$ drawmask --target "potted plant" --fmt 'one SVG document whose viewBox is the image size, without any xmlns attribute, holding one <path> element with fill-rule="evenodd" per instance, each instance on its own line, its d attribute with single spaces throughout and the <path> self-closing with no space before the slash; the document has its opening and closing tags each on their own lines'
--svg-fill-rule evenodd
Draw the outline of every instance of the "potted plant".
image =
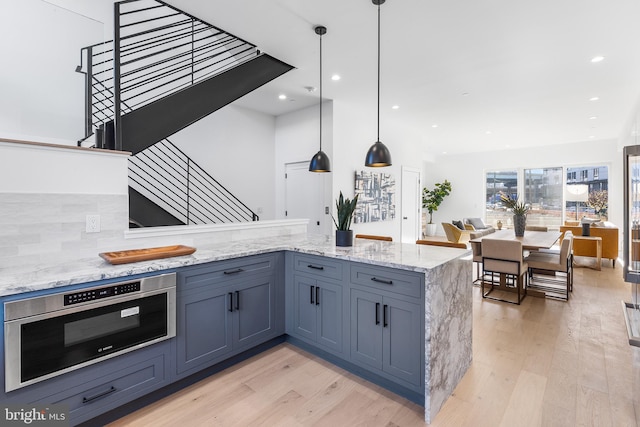
<svg viewBox="0 0 640 427">
<path fill-rule="evenodd" d="M 426 209 L 429 213 L 429 221 L 427 225 L 427 235 L 431 236 L 435 235 L 436 225 L 433 223 L 432 218 L 433 212 L 436 211 L 443 201 L 445 197 L 449 195 L 452 189 L 451 184 L 448 180 L 444 180 L 444 182 L 435 184 L 434 188 L 430 190 L 425 187 L 422 194 L 422 207 Z"/>
<path fill-rule="evenodd" d="M 347 198 L 344 198 L 341 191 L 339 197 L 336 203 L 337 215 L 338 219 L 332 216 L 333 221 L 336 226 L 336 246 L 352 246 L 353 238 L 353 232 L 350 228 L 351 223 L 358 199 L 358 194 L 351 200 Z"/>
<path fill-rule="evenodd" d="M 501 201 L 505 204 L 505 206 L 513 212 L 513 219 L 514 225 L 515 235 L 520 237 L 524 235 L 526 224 L 526 216 L 529 210 L 530 210 L 530 206 L 521 201 L 519 201 L 517 195 L 513 198 L 512 196 L 501 191 L 500 196 Z"/>
</svg>

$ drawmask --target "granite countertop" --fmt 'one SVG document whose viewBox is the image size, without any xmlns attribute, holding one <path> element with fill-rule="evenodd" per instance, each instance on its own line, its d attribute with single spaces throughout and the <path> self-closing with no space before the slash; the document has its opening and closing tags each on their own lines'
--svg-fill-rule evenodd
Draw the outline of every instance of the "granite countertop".
<svg viewBox="0 0 640 427">
<path fill-rule="evenodd" d="M 454 259 L 469 255 L 471 251 L 452 248 L 357 239 L 352 247 L 336 247 L 332 237 L 301 234 L 297 235 L 214 243 L 197 247 L 196 252 L 191 255 L 118 265 L 111 265 L 96 254 L 95 257 L 76 260 L 62 264 L 48 265 L 44 264 L 5 270 L 0 278 L 0 296 L 5 296 L 65 286 L 177 268 L 233 258 L 285 250 L 414 271 L 425 272 Z"/>
</svg>

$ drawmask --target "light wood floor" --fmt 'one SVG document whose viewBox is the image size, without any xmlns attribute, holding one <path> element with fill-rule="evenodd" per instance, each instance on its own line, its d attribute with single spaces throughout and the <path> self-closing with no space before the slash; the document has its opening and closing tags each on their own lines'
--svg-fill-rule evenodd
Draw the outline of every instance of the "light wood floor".
<svg viewBox="0 0 640 427">
<path fill-rule="evenodd" d="M 630 286 L 621 280 L 621 267 L 611 268 L 610 262 L 603 261 L 602 272 L 580 267 L 575 270 L 575 285 L 571 300 L 567 302 L 527 297 L 520 306 L 482 299 L 478 288 L 474 288 L 473 364 L 431 425 L 436 426 L 510 427 L 531 426 L 640 426 L 640 349 L 628 345 L 620 300 L 630 300 Z M 423 426 L 423 408 L 411 403 L 288 344 L 283 344 L 218 374 L 115 422 L 112 426 L 328 426 Z"/>
</svg>

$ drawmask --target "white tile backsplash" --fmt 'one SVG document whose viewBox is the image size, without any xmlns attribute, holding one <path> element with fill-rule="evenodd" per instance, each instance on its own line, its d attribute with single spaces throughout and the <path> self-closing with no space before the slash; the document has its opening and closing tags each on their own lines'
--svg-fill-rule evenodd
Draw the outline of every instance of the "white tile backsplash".
<svg viewBox="0 0 640 427">
<path fill-rule="evenodd" d="M 158 227 L 140 232 L 128 230 L 128 195 L 4 193 L 0 193 L 0 269 L 19 268 L 31 265 L 55 264 L 82 259 L 95 259 L 102 252 L 136 249 L 179 244 L 199 247 L 214 243 L 294 235 L 307 232 L 307 220 L 275 221 L 261 221 L 256 223 L 228 224 L 205 226 L 190 226 Z M 86 218 L 88 214 L 100 214 L 101 231 L 97 233 L 86 233 Z"/>
<path fill-rule="evenodd" d="M 0 268 L 21 265 L 26 265 L 30 262 L 63 262 L 75 259 L 97 256 L 98 242 L 105 239 L 115 239 L 124 240 L 124 232 L 128 226 L 128 197 L 124 195 L 61 194 L 3 193 L 0 196 Z M 85 224 L 87 214 L 101 214 L 101 233 L 86 233 Z"/>
</svg>

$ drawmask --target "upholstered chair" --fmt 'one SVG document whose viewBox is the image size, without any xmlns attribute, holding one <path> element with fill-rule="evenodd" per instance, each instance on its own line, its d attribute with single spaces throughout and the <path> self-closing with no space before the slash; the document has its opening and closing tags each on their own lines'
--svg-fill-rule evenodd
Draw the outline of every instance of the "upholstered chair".
<svg viewBox="0 0 640 427">
<path fill-rule="evenodd" d="M 525 282 L 527 277 L 528 265 L 523 259 L 523 252 L 522 243 L 516 240 L 490 239 L 485 237 L 481 242 L 482 262 L 483 266 L 482 297 L 511 303 L 519 305 L 526 295 L 526 291 Z M 507 294 L 515 288 L 517 295 L 516 301 L 491 296 L 490 295 L 498 285 L 501 287 L 511 288 L 502 293 Z M 494 274 L 499 274 L 500 277 L 499 282 L 493 280 Z M 492 280 L 488 283 L 485 279 L 486 276 L 491 276 Z M 485 285 L 489 283 L 489 291 L 485 293 Z"/>
<path fill-rule="evenodd" d="M 544 292 L 547 297 L 559 299 L 568 300 L 573 286 L 573 265 L 572 256 L 573 236 L 570 232 L 565 234 L 560 246 L 560 251 L 557 253 L 536 251 L 531 253 L 526 259 L 529 269 L 529 288 Z M 557 273 L 563 274 L 564 278 L 558 278 Z"/>
<path fill-rule="evenodd" d="M 465 242 L 469 241 L 470 231 L 468 230 L 462 230 L 458 228 L 458 227 L 454 225 L 449 223 L 445 222 L 441 223 L 446 235 L 448 241 L 451 242 L 458 243 Z"/>
</svg>

